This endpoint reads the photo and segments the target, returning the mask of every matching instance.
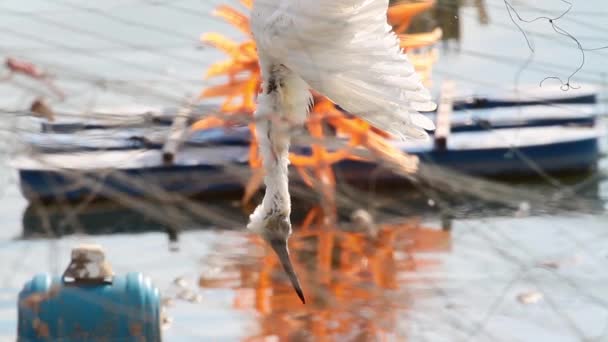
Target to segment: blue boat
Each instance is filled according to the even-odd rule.
[[[488,109],[492,108],[537,105],[576,104],[592,104],[597,103],[598,91],[595,86],[588,84],[584,84],[577,88],[571,88],[565,91],[558,87],[550,87],[548,86],[542,87],[535,84],[523,86],[509,91],[500,90],[490,91],[485,88],[478,90],[463,89],[459,90],[455,97],[452,109],[457,110]]]
[[[602,115],[598,106],[594,104],[561,104],[559,105],[539,105],[494,107],[481,109],[463,110],[456,111],[451,114],[451,132],[465,132],[486,131],[494,129],[529,127],[538,127],[560,125],[568,125],[591,126],[595,125],[597,118]],[[436,121],[435,114],[429,115],[433,121]]]
[[[38,154],[33,157],[22,156],[13,161],[13,166],[19,170],[21,190],[26,198],[32,201],[75,201],[89,196],[116,199],[126,196],[139,196],[163,199],[175,195],[186,197],[204,194],[228,193],[241,191],[250,174],[248,166],[248,146],[243,144],[207,146],[184,146],[175,157],[173,164],[163,164],[162,151],[158,149],[139,149]],[[435,149],[433,141],[419,142],[394,142],[395,146],[405,152],[419,156],[425,162],[468,174],[482,176],[534,176],[540,168],[547,173],[575,172],[593,169],[600,155],[598,138],[602,133],[598,127],[574,127],[552,126],[455,133],[449,136],[446,149]],[[373,171],[375,183],[406,181],[401,177],[390,172],[373,162],[347,160],[334,165],[342,180],[350,182],[368,182]]]
[[[472,116],[478,118],[479,126],[469,122],[465,125],[456,120],[451,131],[466,130],[482,130],[487,128],[487,123],[494,121],[484,115],[498,116],[507,121],[509,117],[516,120],[516,126],[527,126],[561,124],[570,120],[579,121],[584,117],[581,113],[586,113],[589,117],[596,113],[588,113],[595,110],[592,105],[597,104],[598,90],[591,85],[585,85],[578,89],[572,89],[566,92],[554,87],[541,88],[535,85],[520,88],[518,92],[512,91],[489,93],[461,89],[454,95],[453,110],[460,113],[454,113],[456,118],[460,116],[465,117]],[[72,133],[84,130],[93,130],[119,128],[130,126],[148,127],[153,125],[160,126],[170,126],[179,108],[161,108],[134,106],[101,110],[95,115],[89,117],[78,115],[59,116],[55,122],[48,122],[42,119],[34,119],[40,123],[42,132],[49,133]],[[207,106],[201,105],[193,111],[204,115],[211,111]],[[531,107],[523,113],[511,107]],[[525,115],[532,115],[535,119],[528,119]]]
[[[536,105],[534,106],[508,107],[470,110],[454,112],[451,117],[451,132],[474,132],[498,129],[528,127],[539,127],[560,125],[577,126],[594,126],[597,118],[601,116],[597,105],[562,105],[558,106]],[[41,133],[35,132],[22,134],[26,143],[41,152],[70,152],[106,150],[157,149],[161,148],[170,129],[166,126],[151,126],[149,127],[129,127],[82,130],[65,133]],[[248,145],[250,141],[250,130],[245,126],[240,127],[221,128],[195,132],[185,141],[185,145],[192,147],[215,145]],[[429,114],[431,120],[436,121],[435,114]]]
[[[108,151],[142,149],[161,149],[166,139],[170,128],[166,127],[152,127],[132,128],[87,130],[70,133],[22,133],[21,136],[27,145],[37,152],[54,153],[92,151]],[[187,146],[196,147],[215,145],[248,145],[251,139],[249,128],[245,126],[227,128],[216,128],[192,133],[183,144]]]

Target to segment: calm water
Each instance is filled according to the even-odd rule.
[[[136,211],[107,204],[66,207],[29,207],[18,191],[15,171],[7,167],[1,172],[0,239],[0,340],[13,340],[16,327],[16,296],[23,283],[37,272],[62,273],[71,247],[82,242],[102,243],[117,274],[133,270],[148,273],[169,299],[166,308],[171,321],[164,333],[168,341],[374,340],[451,341],[551,341],[608,340],[608,215],[560,213],[527,216],[527,210],[497,210],[459,202],[449,230],[427,197],[403,200],[403,217],[381,225],[374,235],[315,224],[299,228],[291,242],[309,304],[301,306],[285,282],[275,260],[258,241],[241,230],[247,214],[230,203],[213,209],[233,220],[232,230],[200,230],[209,226],[198,218],[180,226],[179,242],[170,242],[170,228]],[[212,50],[195,48],[199,33],[214,30],[239,38],[239,34],[207,14],[222,1],[104,1],[84,9],[79,1],[7,0],[0,2],[0,57],[17,55],[47,66],[70,96],[65,103],[54,103],[58,111],[130,104],[173,105],[201,89],[204,68],[222,56]],[[529,54],[525,41],[510,21],[502,0],[480,1],[438,1],[437,9],[413,24],[418,31],[432,28],[438,18],[447,38],[434,69],[435,85],[448,78],[489,93],[539,81],[548,76],[566,77],[578,67],[580,54],[572,42],[555,34],[545,21],[527,26],[535,45],[535,59],[515,80]],[[608,3],[602,0],[578,1],[562,26],[590,48],[606,45]],[[1,109],[21,109],[28,106],[36,93],[45,90],[23,79],[0,83]],[[585,66],[573,80],[602,86],[608,51],[587,53]],[[578,198],[590,199],[595,213],[608,206],[608,182],[597,177],[576,189]],[[15,151],[15,120],[5,115],[0,133],[7,143],[1,155],[3,166]],[[533,6],[559,13],[560,1],[516,2],[514,6]],[[29,239],[49,230],[59,233],[89,232],[95,235],[74,234],[55,240]],[[151,210],[194,214],[182,205]],[[371,195],[359,203],[366,207],[376,206],[377,198]],[[540,12],[522,9],[521,15],[531,19]],[[548,187],[542,180],[532,187],[541,191]],[[140,233],[113,235],[107,233],[128,230]],[[603,159],[599,168],[605,173],[608,162]]]

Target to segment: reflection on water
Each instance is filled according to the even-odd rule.
[[[449,341],[553,341],[565,336],[564,341],[582,341],[573,325],[584,329],[587,337],[601,337],[608,313],[608,305],[604,302],[608,237],[606,233],[606,216],[551,216],[549,225],[546,216],[515,218],[511,216],[453,220],[452,230],[442,230],[436,220],[410,217],[389,223],[374,216],[380,224],[373,225],[363,212],[354,216],[355,221],[334,226],[324,225],[318,209],[300,223],[294,222],[295,233],[290,242],[294,260],[309,302],[305,305],[300,304],[274,255],[256,236],[242,232],[187,231],[180,236],[180,251],[172,253],[162,250],[166,238],[158,234],[134,234],[85,237],[104,246],[118,273],[135,270],[151,275],[165,296],[177,296],[167,311],[173,323],[166,331],[167,341],[232,341],[321,340],[372,341],[376,340]],[[3,297],[6,303],[0,309],[5,318],[0,328],[0,336],[12,336],[16,318],[14,297],[24,281],[58,256],[63,260],[53,261],[55,272],[61,271],[72,246],[80,241],[78,237],[67,237],[56,241],[15,241],[0,251],[6,266],[0,276],[12,281]],[[527,305],[518,300],[520,295],[542,294],[540,302]],[[175,278],[186,280],[188,292],[175,286]],[[119,212],[96,208],[119,221]],[[95,228],[90,222],[81,227]]]
[[[134,233],[165,231],[172,230],[171,225],[154,219],[148,215],[139,211],[113,203],[103,203],[89,204],[85,206],[78,204],[29,205],[23,215],[23,238],[52,237],[59,237],[67,235],[82,233],[97,235],[129,232]]]
[[[414,253],[440,253],[449,251],[451,244],[449,231],[423,226],[416,219],[400,223],[376,225],[365,221],[343,227],[326,226],[319,210],[312,210],[290,240],[294,263],[303,285],[307,298],[307,304],[303,306],[295,295],[274,254],[267,252],[259,261],[227,263],[215,260],[219,265],[205,265],[210,268],[220,269],[212,275],[201,275],[199,285],[203,288],[234,288],[236,295],[233,305],[236,309],[246,311],[255,310],[259,315],[259,329],[246,341],[263,341],[268,337],[277,337],[281,340],[337,340],[366,341],[398,336],[398,311],[408,309],[410,299],[403,289],[408,284],[399,278],[404,274],[438,267],[437,259],[419,259]],[[262,246],[261,242],[252,236],[250,242]]]
[[[122,203],[99,201],[88,203],[30,203],[22,214],[22,238],[55,238],[73,234],[102,235],[120,233],[168,232],[171,240],[177,240],[179,232],[217,225],[217,221],[205,215],[210,212],[229,217],[232,224],[219,227],[225,229],[240,229],[245,226],[249,212],[255,208],[255,204],[242,208],[237,196],[196,201],[187,199],[181,202],[161,203],[139,199],[130,199]],[[375,186],[372,192],[343,185],[339,187],[340,196],[346,196],[350,205],[339,207],[338,220],[349,219],[356,208],[369,208],[380,220],[411,216],[442,219],[442,227],[448,227],[450,218],[460,218],[507,217],[517,215],[518,208],[511,207],[477,198],[435,189],[417,190],[409,185],[393,185],[385,187]],[[532,190],[555,202],[555,210],[578,210],[589,213],[602,212],[608,204],[607,179],[601,172],[576,175],[564,175],[552,178],[552,183],[536,178],[509,179],[510,184],[515,188]],[[316,204],[311,199],[295,197],[293,205],[293,219],[295,223],[307,219],[306,213]],[[545,214],[548,212],[535,212],[536,206],[531,206],[529,214]]]
[[[430,325],[439,338],[428,340],[466,340],[483,326],[493,335],[481,334],[477,341],[502,340],[494,335],[524,324],[543,326],[545,319],[555,323],[554,309],[542,303],[558,300],[559,310],[572,310],[574,316],[596,311],[598,318],[590,319],[593,332],[603,325],[602,314],[608,310],[588,296],[603,296],[606,287],[595,276],[602,277],[606,258],[606,220],[600,216],[576,218],[535,216],[535,202],[515,209],[440,191],[418,192],[408,188],[391,187],[388,191],[359,192],[355,189],[340,189],[339,193],[346,199],[339,225],[327,225],[319,207],[307,212],[299,201],[294,201],[294,234],[290,240],[294,263],[308,301],[305,306],[300,303],[274,254],[256,236],[242,232],[248,214],[229,200],[164,204],[146,203],[146,212],[106,202],[45,205],[29,205],[23,216],[23,238],[58,236],[76,233],[97,234],[159,232],[166,234],[96,236],[115,260],[128,260],[122,269],[142,271],[160,282],[164,295],[171,295],[171,286],[162,286],[178,276],[190,273],[199,286],[177,291],[174,305],[167,310],[175,324],[166,331],[178,341],[214,340],[213,324],[236,325],[229,340],[262,341],[270,340],[325,341],[423,340]],[[601,211],[607,200],[606,180],[599,174],[559,179],[561,186],[530,180],[518,180],[512,187],[532,189],[553,200],[558,193],[566,202],[591,204],[589,211]],[[16,246],[38,248],[29,259],[32,266],[20,275],[24,278],[39,270],[44,263],[44,246],[73,240],[67,238],[52,242],[20,241],[4,254],[9,264],[20,265]],[[238,229],[237,239],[226,238],[224,233],[189,231],[210,228],[201,208],[228,216],[235,224],[223,228]],[[545,298],[526,311],[516,298],[538,292]],[[453,222],[438,222],[438,216],[446,211],[457,216]],[[572,308],[560,301],[564,298],[577,298],[582,304]],[[226,299],[230,307],[218,311],[217,297]],[[243,316],[255,321],[257,329],[245,328]],[[197,338],[185,340],[183,327],[193,330]],[[361,211],[348,212],[349,205],[369,209],[373,216]],[[201,317],[220,317],[207,323],[198,329]],[[521,340],[555,340],[532,334]],[[499,320],[503,317],[516,317],[506,324]],[[4,277],[13,277],[16,272],[5,270]],[[159,250],[165,246],[164,238],[171,253]],[[211,248],[218,253],[204,253]],[[494,303],[504,303],[494,310]],[[544,333],[553,330],[538,328]]]
[[[274,253],[264,251],[265,245],[254,235],[248,235],[245,247],[249,251],[253,247],[261,252],[230,257],[230,251],[237,249],[234,241],[221,240],[215,248],[223,251],[220,258],[205,258],[203,269],[214,272],[203,272],[198,281],[202,289],[230,289],[235,292],[233,309],[245,312],[256,312],[259,328],[244,340],[259,341],[274,335],[282,340],[324,340],[345,339],[353,341],[365,341],[398,336],[404,324],[399,322],[399,313],[409,309],[411,299],[406,290],[409,281],[401,279],[407,273],[429,271],[441,266],[436,258],[421,258],[415,253],[445,253],[451,249],[451,233],[438,227],[425,227],[416,219],[387,224],[374,224],[368,213],[361,211],[354,214],[352,222],[336,226],[326,224],[320,208],[314,208],[302,219],[290,241],[294,263],[303,285],[307,298],[307,305],[302,305],[294,293]],[[170,225],[151,218],[144,213],[109,203],[95,203],[77,212],[72,205],[29,206],[24,215],[24,238],[48,235],[48,228],[55,235],[78,233],[101,234],[128,232],[167,232],[170,239],[177,237],[177,231]]]

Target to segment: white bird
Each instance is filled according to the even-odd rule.
[[[418,112],[435,110],[436,105],[400,46],[398,38],[387,23],[388,0],[254,0],[251,16],[251,26],[258,51],[263,81],[256,108],[257,134],[265,172],[266,191],[263,200],[250,217],[249,229],[259,234],[276,252],[300,299],[306,301],[289,257],[287,241],[292,231],[290,221],[291,205],[288,187],[288,156],[291,128],[304,123],[311,105],[311,88],[324,95],[349,112],[388,132],[403,138],[427,138],[426,130],[434,130],[433,122]]]

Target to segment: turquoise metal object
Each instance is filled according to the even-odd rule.
[[[69,282],[60,277],[42,274],[36,276],[24,286],[19,295],[18,304],[18,341],[93,341],[161,341],[160,295],[158,289],[152,285],[150,279],[139,273],[129,273],[123,276],[115,276],[109,281],[78,280]]]

